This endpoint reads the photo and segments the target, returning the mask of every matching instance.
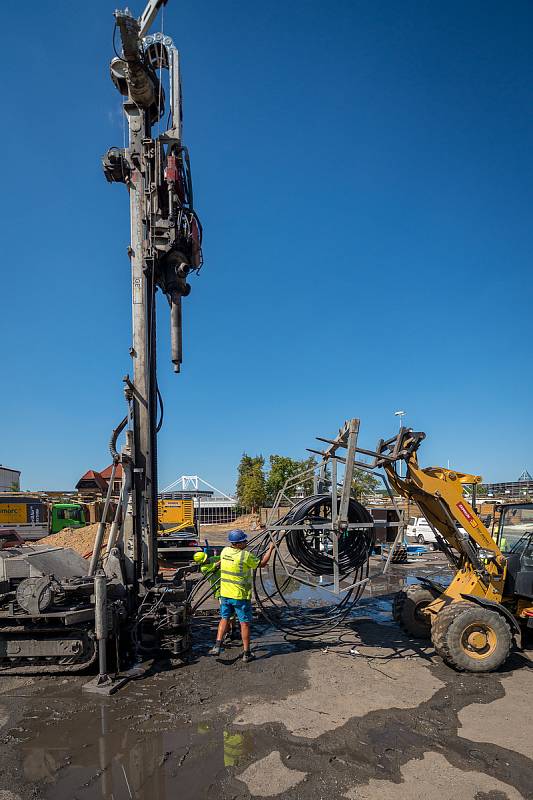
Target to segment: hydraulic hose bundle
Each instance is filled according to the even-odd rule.
[[[320,535],[311,527],[303,530],[288,530],[286,538],[288,550],[295,561],[314,575],[328,575],[333,573],[333,562],[320,548]],[[372,539],[372,529],[349,530],[339,537],[339,551],[338,560],[341,573],[346,573],[358,568],[367,562]],[[308,520],[311,524],[315,521],[320,522],[331,516],[331,495],[323,494],[308,497],[296,504],[282,521],[286,524],[291,525]],[[368,511],[353,498],[349,500],[348,523],[372,523],[372,518]]]
[[[321,494],[308,497],[296,503],[276,525],[276,529],[263,531],[250,539],[248,549],[259,555],[273,542],[277,545],[267,569],[257,569],[254,574],[254,594],[257,605],[265,617],[272,625],[288,634],[305,638],[320,636],[340,624],[350,613],[363,593],[368,575],[369,557],[374,543],[372,516],[358,501],[350,499],[348,509],[348,530],[335,535],[330,529],[332,500],[330,494]],[[196,584],[189,598],[193,613],[214,591],[205,579]],[[338,535],[339,594],[333,594],[333,538]]]
[[[333,554],[333,535],[326,525],[331,521],[331,494],[309,496],[296,504],[278,524],[282,528],[275,537],[276,551],[267,571],[257,570],[254,577],[255,599],[263,614],[274,626],[288,634],[304,638],[320,636],[340,624],[352,610],[362,595],[368,575],[369,558],[373,545],[372,517],[364,507],[352,498],[349,502],[348,522],[351,526],[361,522],[362,528],[352,527],[338,535],[338,557],[340,577],[340,595],[332,594]],[[256,547],[261,551],[270,542],[270,533],[265,533]],[[283,530],[284,525],[291,526]]]

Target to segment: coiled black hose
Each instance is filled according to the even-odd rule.
[[[339,598],[327,592],[334,587],[323,578],[333,574],[332,535],[326,524],[331,521],[331,494],[319,494],[300,500],[277,524],[278,528],[274,534],[278,548],[267,570],[257,570],[254,576],[255,599],[262,613],[271,624],[286,633],[301,638],[311,638],[323,635],[342,623],[352,610],[363,593],[369,572],[369,557],[374,544],[374,535],[371,515],[360,503],[350,498],[348,512],[348,524],[362,523],[362,528],[351,528],[339,536],[339,569],[341,582]],[[296,582],[298,595],[304,589],[306,603],[291,601],[289,587]],[[267,532],[255,546],[260,553],[269,543],[271,535]],[[324,597],[331,597],[331,602],[320,604]],[[315,598],[315,589],[322,595],[319,599]],[[286,548],[288,552],[281,558],[280,554]]]
[[[305,530],[288,530],[286,540],[288,549],[293,559],[313,575],[329,575],[333,573],[333,561],[320,547],[321,538],[320,532],[310,526]],[[373,545],[373,527],[359,529],[351,529],[340,535],[338,556],[339,570],[342,575],[360,567],[368,560],[369,553]],[[306,521],[319,523],[331,517],[331,495],[323,494],[306,498],[293,507],[280,524],[292,525]],[[349,499],[348,522],[351,524],[359,522],[372,525],[372,518],[369,512],[354,499]]]
[[[331,521],[331,495],[319,494],[300,501],[277,523],[275,531],[261,531],[250,540],[247,549],[260,556],[274,539],[277,548],[267,569],[257,569],[254,574],[254,595],[258,607],[268,622],[285,633],[299,638],[318,638],[341,624],[351,612],[363,593],[369,573],[369,557],[374,544],[374,538],[371,515],[362,505],[353,499],[349,500],[348,521],[351,525],[360,523],[366,527],[349,529],[339,537],[340,596],[336,596],[328,591],[332,589],[332,580],[322,580],[333,574],[331,531],[321,526]],[[205,577],[192,591],[189,600],[194,613],[213,591]],[[324,597],[331,598],[331,602],[324,602]]]

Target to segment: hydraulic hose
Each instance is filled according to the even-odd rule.
[[[128,422],[128,416],[126,415],[116,428],[113,431],[110,440],[109,445],[109,449],[111,454],[114,461],[119,462],[120,456],[116,448],[117,441],[120,434],[124,429]]]
[[[323,494],[306,498],[293,507],[280,524],[293,525],[308,520],[310,524],[309,528],[302,530],[288,530],[286,539],[288,548],[294,560],[313,575],[328,575],[333,573],[332,558],[319,549],[320,541],[320,532],[312,528],[312,522],[319,522],[331,516],[331,495]],[[373,543],[373,528],[351,529],[340,535],[338,561],[341,575],[358,568],[366,562]],[[351,524],[359,522],[372,525],[372,516],[357,500],[349,499],[348,522]]]
[[[331,521],[331,494],[319,494],[300,501],[278,522],[274,531],[262,531],[249,540],[248,548],[257,555],[262,554],[271,542],[275,540],[276,548],[268,569],[257,569],[254,574],[254,594],[258,608],[269,623],[285,633],[301,638],[314,638],[322,636],[341,624],[352,611],[364,591],[369,572],[369,558],[374,542],[371,514],[359,503],[350,498],[348,510],[348,524],[355,525],[360,522],[362,527],[352,527],[339,536],[339,558],[340,596],[320,592],[332,588],[332,579],[328,582],[323,579],[333,575],[332,544],[332,533],[324,524]],[[205,578],[195,586],[189,597],[193,613],[214,592]],[[302,602],[301,593],[309,586],[309,602]],[[327,596],[331,596],[331,602],[319,603]]]

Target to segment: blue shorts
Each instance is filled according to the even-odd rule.
[[[235,613],[240,623],[252,623],[252,607],[251,600],[237,599],[220,597],[220,610],[222,619],[229,620]]]

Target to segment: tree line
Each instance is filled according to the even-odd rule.
[[[276,454],[269,457],[269,465],[265,468],[265,458],[261,455],[251,456],[243,452],[238,468],[236,491],[237,499],[241,508],[254,512],[263,506],[274,502],[280,490],[284,487],[287,480],[294,479],[287,490],[287,496],[291,498],[299,494],[306,496],[313,494],[313,469],[318,464],[313,456],[300,460]],[[358,500],[375,492],[381,483],[374,476],[363,470],[355,469],[352,485],[352,493]],[[308,474],[303,475],[301,479],[297,479],[298,474],[307,470]]]

